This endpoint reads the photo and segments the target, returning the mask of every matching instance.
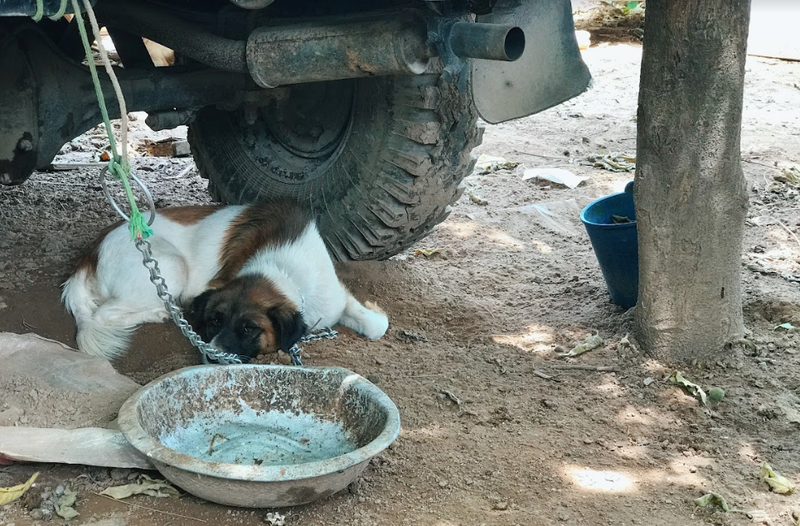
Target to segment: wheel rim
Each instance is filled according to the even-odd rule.
[[[287,88],[287,95],[275,98],[266,106],[259,109],[257,121],[251,125],[236,117],[230,118],[231,125],[240,130],[234,130],[234,135],[242,138],[238,141],[245,153],[263,167],[265,175],[279,182],[289,184],[306,184],[320,177],[338,157],[347,141],[353,122],[355,91],[355,83],[351,81],[341,81],[300,85]]]

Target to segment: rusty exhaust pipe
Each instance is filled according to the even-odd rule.
[[[247,43],[247,65],[252,78],[261,86],[267,88],[293,84],[371,76],[420,74],[427,70],[431,57],[437,56],[439,52],[429,38],[427,21],[423,18],[406,13],[392,20],[355,21],[325,26],[293,26],[257,28],[251,33]],[[458,22],[441,32],[450,37],[440,38],[458,57],[510,61],[518,59],[524,51],[525,41],[523,29],[510,25]]]
[[[483,23],[456,22],[451,29],[449,40],[453,53],[463,58],[472,58],[505,61],[514,61],[521,57],[525,47],[525,37],[524,32],[521,28],[508,25]]]
[[[512,61],[520,57],[526,43],[522,29],[514,26],[466,22],[452,22],[444,19],[426,18],[416,11],[410,10],[397,13],[391,18],[363,18],[321,25],[310,23],[264,26],[254,29],[245,40],[235,40],[219,36],[196,24],[162,12],[154,7],[128,0],[104,0],[98,3],[97,12],[103,23],[123,29],[158,42],[213,68],[233,72],[247,72],[260,87],[266,88],[305,83],[374,76],[401,75],[417,75],[427,71],[431,58],[441,54],[451,57]],[[264,2],[268,0],[234,0],[241,2]]]
[[[426,45],[427,31],[424,19],[408,15],[394,20],[379,20],[350,22],[321,26],[304,25],[277,27],[261,27],[254,30],[248,38],[246,52],[248,69],[255,82],[261,86],[267,88],[293,84],[372,76],[420,74],[427,69],[430,59],[435,53]]]

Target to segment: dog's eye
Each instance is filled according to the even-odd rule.
[[[253,336],[262,333],[262,328],[256,324],[250,323],[246,323],[243,327],[243,331],[245,335],[249,336]]]
[[[208,322],[210,326],[218,326],[222,324],[224,319],[222,313],[218,312],[215,312],[210,318]]]

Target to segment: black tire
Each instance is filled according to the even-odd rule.
[[[477,114],[464,81],[445,82],[437,75],[371,78],[297,86],[287,96],[263,107],[246,122],[244,110],[228,112],[212,107],[203,109],[189,128],[189,138],[199,171],[209,179],[209,191],[217,201],[234,204],[290,197],[309,203],[333,257],[339,261],[387,258],[409,247],[449,215],[450,207],[463,193],[462,180],[473,168],[472,149],[480,143],[483,130],[476,127]],[[317,108],[304,102],[310,99],[318,100]]]

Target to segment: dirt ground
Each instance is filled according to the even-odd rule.
[[[362,478],[346,491],[320,502],[285,511],[289,525],[481,525],[620,524],[685,525],[794,524],[800,511],[800,497],[772,494],[757,475],[763,461],[800,484],[800,359],[796,329],[774,329],[785,322],[800,326],[800,203],[800,186],[779,180],[782,168],[800,165],[800,64],[752,57],[748,60],[742,140],[743,165],[752,193],[742,262],[743,302],[754,348],[734,348],[714,363],[699,363],[683,369],[684,375],[703,386],[724,388],[726,397],[707,408],[665,380],[673,369],[620,342],[630,329],[631,314],[611,304],[589,241],[578,219],[580,209],[594,198],[619,190],[634,174],[593,167],[585,159],[602,152],[634,153],[640,46],[624,44],[592,47],[583,54],[595,78],[593,89],[572,101],[532,117],[488,128],[477,153],[501,156],[519,167],[475,172],[450,218],[417,246],[391,260],[342,266],[343,279],[361,299],[374,299],[390,313],[391,329],[381,341],[369,342],[344,329],[338,339],[305,344],[305,364],[343,366],[370,378],[397,403],[404,427],[396,444],[374,460]],[[0,331],[33,332],[74,346],[74,324],[59,302],[59,287],[75,254],[115,216],[101,194],[95,169],[37,173],[25,185],[0,189]],[[20,483],[35,471],[42,471],[33,496],[62,484],[77,488],[79,517],[71,523],[137,526],[191,524],[262,525],[266,511],[228,509],[187,496],[176,499],[138,497],[116,503],[95,494],[127,476],[107,469],[48,465],[14,464],[0,468],[0,487]],[[173,326],[142,327],[131,352],[115,366],[140,384],[199,359]],[[156,195],[158,206],[210,202],[190,159],[138,157],[134,166]],[[525,168],[562,167],[589,179],[573,190],[522,179]],[[105,142],[96,130],[64,149],[67,160],[88,160]],[[732,507],[752,514],[697,509],[692,501],[710,491],[723,495]],[[558,356],[597,330],[606,345],[576,359]],[[0,524],[35,524],[20,502],[0,507]],[[25,402],[19,393],[2,392],[0,406]],[[37,416],[24,413],[14,424],[30,426]],[[148,134],[139,119],[134,147]],[[415,252],[422,247],[442,250],[429,258]]]

